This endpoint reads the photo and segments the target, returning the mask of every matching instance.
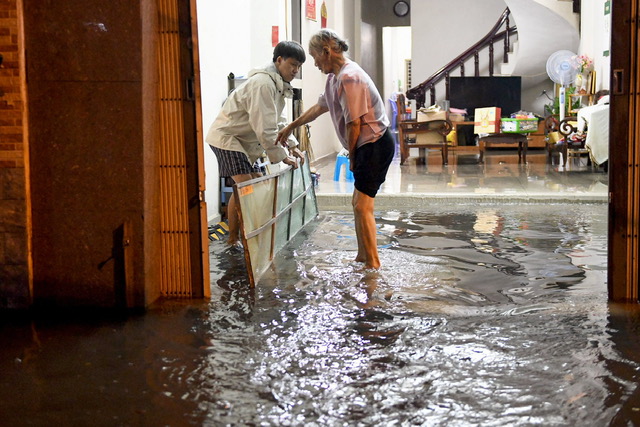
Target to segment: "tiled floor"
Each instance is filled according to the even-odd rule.
[[[376,198],[377,209],[401,206],[416,208],[442,199],[449,203],[454,200],[467,201],[535,202],[606,202],[608,195],[608,174],[603,168],[587,165],[586,157],[569,159],[566,167],[560,166],[557,156],[550,162],[547,152],[541,149],[529,149],[526,163],[518,164],[517,149],[487,150],[484,164],[478,163],[478,153],[449,152],[449,165],[442,166],[440,151],[428,151],[426,164],[418,164],[418,150],[414,149],[409,159],[401,167],[398,155],[390,167],[386,180]],[[339,181],[334,181],[335,157],[321,159],[313,164],[320,176],[316,192],[321,209],[334,209],[349,208],[353,191],[353,182],[345,181],[344,168]]]

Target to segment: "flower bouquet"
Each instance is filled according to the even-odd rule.
[[[575,69],[577,69],[580,74],[590,70],[593,65],[593,60],[589,56],[585,55],[577,55],[572,57],[573,64]]]

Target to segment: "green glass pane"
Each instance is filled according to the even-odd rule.
[[[274,247],[276,253],[280,250],[285,246],[289,239],[289,224],[290,212],[285,212],[276,222],[276,231]]]
[[[291,237],[295,236],[300,229],[302,228],[303,224],[303,216],[304,210],[303,199],[299,199],[292,207],[291,212]]]
[[[269,266],[271,262],[270,254],[272,230],[272,227],[268,227],[266,230],[247,241],[247,246],[249,253],[251,268],[254,280],[257,282],[259,278]]]
[[[291,170],[282,175],[278,178],[277,193],[277,204],[276,211],[278,215],[281,211],[287,207],[290,202],[291,186],[291,179],[292,175]]]
[[[268,180],[242,187],[238,187],[238,192],[240,200],[240,205],[242,214],[243,228],[245,235],[250,233],[259,228],[267,222],[273,217],[273,201],[275,193],[275,180]]]
[[[302,167],[303,169],[302,174],[303,184],[304,188],[307,188],[310,184],[311,186],[311,175],[309,162],[305,162],[303,166]]]
[[[299,168],[294,170],[293,171],[293,183],[292,188],[293,186],[292,196],[293,194],[292,200],[296,198],[298,196],[303,193],[304,189],[303,180],[302,176],[303,168]]]
[[[305,197],[305,207],[304,224],[306,225],[316,217],[318,213],[318,210],[316,202],[316,198],[315,193],[312,188]]]

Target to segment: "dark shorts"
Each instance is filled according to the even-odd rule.
[[[241,152],[221,149],[210,145],[218,160],[219,170],[220,177],[231,177],[235,175],[258,173],[264,174],[266,172],[264,167],[261,167],[256,164],[251,165],[246,155]]]
[[[395,155],[395,142],[388,128],[381,138],[372,143],[368,143],[357,149],[355,153],[355,164],[353,172],[355,180],[354,185],[357,190],[373,198],[375,197],[380,187],[385,180],[388,169]]]

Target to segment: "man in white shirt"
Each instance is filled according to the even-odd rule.
[[[243,182],[262,175],[264,171],[254,164],[265,152],[271,163],[283,162],[296,168],[299,160],[304,162],[304,157],[297,147],[299,143],[292,134],[286,142],[288,149],[281,144],[276,143],[277,132],[285,126],[283,113],[287,98],[291,98],[294,93],[290,84],[306,59],[305,51],[298,43],[291,41],[282,41],[274,48],[273,61],[265,67],[253,70],[249,73],[248,80],[230,94],[216,119],[210,128],[205,140],[212,148],[217,158],[221,177],[231,177],[235,183]],[[228,205],[227,212],[229,227],[229,245],[238,245],[239,233],[239,220],[235,200],[232,194]]]

